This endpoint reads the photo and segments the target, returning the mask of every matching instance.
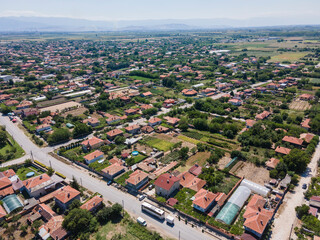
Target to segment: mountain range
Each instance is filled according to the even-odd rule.
[[[320,15],[319,19],[305,18],[301,18],[297,17],[293,18],[255,18],[242,20],[236,19],[175,19],[153,20],[137,20],[101,21],[97,21],[82,19],[55,17],[0,17],[0,32],[71,32],[105,31],[151,31],[180,30],[211,29],[222,29],[231,28],[254,27],[273,26],[296,25],[313,25],[320,24]]]

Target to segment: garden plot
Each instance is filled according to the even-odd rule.
[[[307,110],[311,108],[311,104],[310,104],[306,101],[296,100],[292,102],[289,107],[290,109],[299,111],[303,111]]]

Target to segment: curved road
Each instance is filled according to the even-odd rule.
[[[9,120],[9,118],[1,115],[0,118],[0,124],[6,126],[6,129],[11,136],[22,146],[26,153],[23,159],[30,158],[32,152],[33,158],[48,166],[52,165],[52,168],[61,173],[71,180],[73,176],[86,188],[94,192],[98,192],[103,195],[105,199],[115,203],[116,202],[122,204],[123,200],[125,209],[132,215],[136,217],[141,216],[146,220],[151,229],[159,232],[170,237],[178,239],[180,234],[180,239],[187,240],[199,240],[226,239],[221,236],[213,237],[200,231],[202,230],[198,228],[193,228],[188,225],[185,225],[184,221],[178,221],[176,218],[174,227],[168,226],[165,222],[161,222],[141,212],[141,202],[131,195],[118,190],[111,186],[107,186],[106,182],[89,176],[88,172],[76,166],[66,164],[54,158],[47,153],[48,151],[44,148],[40,148],[33,143],[16,125]]]

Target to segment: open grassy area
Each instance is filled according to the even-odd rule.
[[[142,226],[139,224],[127,214],[125,214],[125,217],[119,222],[112,222],[110,221],[106,224],[100,227],[100,229],[96,233],[92,235],[90,239],[93,240],[93,239],[98,240],[112,239],[123,240],[141,240],[158,239],[163,240],[164,238],[156,238],[159,236],[158,233],[155,233]],[[165,239],[170,240],[166,238],[165,238]]]
[[[105,159],[103,162],[99,163],[99,160],[94,162],[90,164],[89,163],[89,167],[95,169],[96,171],[100,171],[109,166],[110,165],[108,160]]]
[[[7,143],[3,146],[0,149],[0,160],[2,160],[1,158],[6,161],[22,157],[24,154],[25,153],[21,146],[16,142],[14,140],[11,135],[7,133],[8,139]]]
[[[30,172],[34,172],[34,176],[37,176],[42,174],[43,172],[36,168],[32,166],[28,166],[30,167],[19,167],[18,171],[16,173],[20,179],[21,181],[22,179],[22,181],[27,179],[26,174]]]
[[[162,140],[157,138],[152,137],[148,137],[144,140],[145,142],[145,143],[151,147],[156,148],[159,150],[166,152],[166,151],[170,150],[171,146],[172,148],[174,144],[170,142]]]
[[[196,145],[197,144],[201,141],[195,140],[197,139],[190,138],[184,135],[179,135],[178,138],[184,141],[189,142]]]
[[[292,62],[296,61],[310,53],[306,52],[286,52],[281,54],[273,56],[272,56],[269,62],[280,62],[287,61]]]
[[[131,170],[123,174],[114,180],[114,181],[123,186],[127,185],[125,184],[125,180],[128,179],[130,174],[134,172]]]
[[[228,194],[235,185],[239,180],[240,179],[228,174],[227,176],[227,173],[225,177],[217,186],[217,191],[220,192],[225,192],[223,193]]]
[[[177,193],[175,197],[178,201],[178,204],[177,204],[173,207],[181,211],[198,219],[202,221],[204,221],[208,220],[209,217],[201,212],[194,209],[192,205],[192,201],[191,198],[197,193],[193,190],[185,188],[183,188]]]

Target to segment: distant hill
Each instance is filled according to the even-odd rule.
[[[273,26],[286,25],[295,25],[320,24],[320,15],[318,20],[303,18],[304,19],[294,18],[258,18],[242,20],[228,19],[173,19],[157,20],[111,21],[94,21],[81,19],[50,17],[0,17],[0,32],[32,32],[36,31],[43,32],[70,32],[93,31],[125,31],[176,30],[210,29],[232,28],[241,27]]]

